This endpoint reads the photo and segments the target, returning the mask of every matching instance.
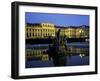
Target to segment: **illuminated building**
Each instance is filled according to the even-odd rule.
[[[55,37],[56,32],[60,29],[61,29],[61,33],[60,34],[64,36],[66,36],[66,38],[86,38],[84,37],[89,38],[89,27],[87,26],[82,25],[84,26],[76,26],[78,27],[73,26],[65,27],[57,26],[53,24],[49,23],[34,23],[36,24],[27,23],[25,29],[25,33],[26,39],[42,38]]]
[[[85,25],[78,27],[76,29],[76,38],[89,38],[89,27],[87,26],[83,26]]]
[[[76,29],[73,27],[69,27],[65,29],[65,34],[67,38],[75,38],[76,36]]]
[[[37,38],[46,38],[50,36],[55,36],[55,29],[54,24],[47,23],[35,24],[31,24],[27,23],[25,29],[26,27],[26,36],[25,34],[26,38],[26,39]]]

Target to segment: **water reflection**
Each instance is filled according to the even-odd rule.
[[[50,54],[49,56],[48,51],[49,45],[42,45],[38,46],[37,44],[37,46],[33,45],[26,45],[26,58],[25,56],[26,60],[26,68],[41,67],[45,67],[60,66],[67,66],[82,65],[89,65],[89,47],[88,45],[83,47],[82,47],[83,45],[80,46],[79,44],[75,45],[68,45],[66,53],[62,55],[60,54],[58,57],[56,53],[52,53],[54,52],[52,50],[51,53],[54,54],[52,58],[50,58]],[[55,59],[57,60],[54,60]]]

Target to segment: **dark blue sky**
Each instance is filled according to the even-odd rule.
[[[61,26],[75,26],[84,25],[88,25],[89,27],[89,15],[81,15],[67,14],[58,14],[44,13],[40,13],[26,12],[25,15],[25,23],[37,23],[46,22],[55,24]]]

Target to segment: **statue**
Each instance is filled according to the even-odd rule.
[[[50,45],[48,50],[49,58],[50,60],[52,57],[54,66],[66,66],[67,59],[66,54],[67,48],[66,41],[66,37],[65,36],[61,36],[60,32],[61,34],[61,30],[59,28],[58,32],[57,32],[55,37],[52,42],[52,45]]]

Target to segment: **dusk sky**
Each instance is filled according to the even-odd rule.
[[[25,15],[25,23],[42,23],[43,22],[52,23],[56,25],[63,26],[73,26],[88,25],[89,27],[89,15],[81,15],[67,14],[58,14],[44,13],[40,13],[26,12]]]

